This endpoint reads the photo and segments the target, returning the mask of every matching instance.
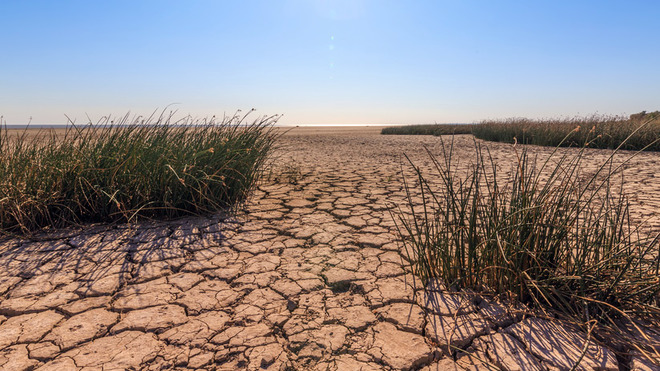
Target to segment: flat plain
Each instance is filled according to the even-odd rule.
[[[580,330],[480,295],[448,293],[432,285],[424,289],[406,267],[408,257],[402,250],[391,211],[407,204],[403,178],[414,174],[403,153],[432,178],[433,166],[425,149],[438,156],[451,139],[428,136],[381,136],[379,127],[299,127],[284,130],[269,170],[238,216],[219,215],[125,225],[96,225],[39,235],[31,240],[0,238],[0,370],[177,369],[251,369],[379,370],[418,369],[432,370],[517,369],[531,370],[570,369],[578,360],[582,369],[658,369],[637,355],[622,359]],[[660,153],[640,153],[625,164],[623,191],[630,196],[633,222],[645,222],[647,232],[660,232]],[[467,134],[452,139],[459,170],[467,173],[477,143],[485,145],[504,175],[515,165],[517,146],[477,141]],[[592,171],[612,154],[610,150],[588,150],[585,172]],[[657,328],[646,328],[655,348],[660,350],[660,333]],[[531,153],[542,159],[554,150],[546,147],[529,147]],[[632,153],[622,152],[619,162]]]

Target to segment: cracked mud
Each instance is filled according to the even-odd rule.
[[[274,171],[250,198],[245,213],[231,219],[220,216],[118,226],[91,226],[79,231],[57,231],[32,241],[0,239],[0,370],[78,370],[165,369],[274,370],[295,369],[334,370],[479,370],[484,369],[523,370],[570,369],[585,351],[579,369],[617,370],[623,366],[611,350],[590,340],[582,333],[560,323],[512,312],[509,307],[479,296],[444,292],[431,287],[424,291],[406,268],[408,258],[400,246],[389,208],[406,204],[400,173],[408,171],[400,156],[404,151],[421,167],[431,166],[422,146],[438,154],[439,138],[379,136],[377,129],[326,132],[298,129],[281,138],[283,145]],[[635,218],[651,220],[651,228],[660,229],[660,188],[657,184],[659,154],[642,154],[629,164],[636,177],[636,187],[644,186],[645,192],[634,193]],[[496,160],[506,164],[516,156],[508,145],[492,143],[490,147]],[[625,366],[645,371],[658,368],[644,359],[632,357]],[[471,137],[457,137],[456,150],[469,152],[473,146]],[[607,151],[594,151],[594,157],[607,157]],[[647,330],[660,340],[657,329]]]

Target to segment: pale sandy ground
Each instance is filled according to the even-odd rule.
[[[586,334],[560,324],[510,311],[508,307],[485,298],[422,289],[416,279],[405,270],[406,254],[401,251],[389,208],[406,202],[400,172],[411,174],[401,155],[405,153],[424,170],[431,164],[423,146],[439,155],[440,138],[416,136],[380,136],[378,127],[363,128],[293,128],[282,137],[273,170],[250,199],[244,215],[228,219],[220,216],[126,226],[98,226],[41,237],[41,241],[0,240],[0,370],[182,369],[260,369],[377,370],[384,369],[471,370],[493,369],[512,370],[570,369],[586,349],[579,369],[658,369],[635,358],[617,360],[612,351],[592,340],[586,348]],[[660,232],[660,154],[641,154],[627,165],[630,182],[624,189],[632,194],[634,220],[646,219],[651,230]],[[474,144],[470,136],[458,136],[454,144],[461,168],[468,166]],[[495,160],[506,169],[516,157],[511,145],[488,143]],[[611,152],[590,150],[589,163],[602,162]],[[652,327],[648,331],[660,344],[660,333]],[[551,149],[537,147],[532,150],[542,156]]]

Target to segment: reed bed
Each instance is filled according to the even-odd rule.
[[[168,219],[191,214],[198,215],[211,213],[238,205],[253,187],[277,137],[272,127],[278,116],[261,117],[248,124],[247,115],[226,117],[221,120],[184,118],[176,120],[173,113],[131,118],[127,115],[115,121],[108,117],[82,126],[70,123],[63,132],[43,130],[35,135],[27,131],[12,135],[6,127],[0,132],[0,233],[27,234],[38,229],[64,227],[89,222],[130,222],[145,218]]]
[[[518,118],[484,121],[474,126],[472,132],[476,138],[490,141],[528,144],[545,146],[582,147],[609,149],[616,149],[622,144],[621,149],[628,150],[639,150],[660,151],[660,112],[647,113],[642,112],[627,118],[612,116],[603,116],[595,115],[588,117],[581,117],[557,119],[537,120]]]
[[[437,136],[446,135],[471,134],[472,125],[468,124],[432,124],[428,125],[419,125],[397,126],[383,128],[380,134],[387,135],[432,135]]]
[[[584,174],[582,164],[587,151],[584,147],[576,153],[556,150],[546,159],[532,158],[526,149],[516,150],[517,161],[507,174],[502,174],[485,147],[475,142],[474,159],[466,176],[460,176],[456,169],[457,159],[452,157],[453,145],[442,144],[443,156],[439,158],[429,154],[435,169],[432,180],[410,161],[417,178],[404,180],[409,205],[395,213],[396,223],[414,272],[426,282],[434,278],[452,290],[471,290],[492,293],[583,324],[596,323],[595,335],[607,342],[608,334],[621,334],[614,328],[624,320],[660,320],[660,233],[653,234],[630,222],[629,202],[617,182],[622,165],[615,165],[616,150],[594,173]]]
[[[524,118],[513,118],[501,120],[485,120],[478,124],[426,125],[413,125],[383,128],[380,134],[391,135],[436,135],[471,134],[480,139],[489,141],[526,144],[557,147],[582,147],[606,149],[616,149],[623,143],[620,149],[627,150],[635,150],[660,151],[660,111],[647,113],[644,111],[627,117],[595,115],[583,117],[548,119],[537,120]]]

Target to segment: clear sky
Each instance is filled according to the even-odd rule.
[[[580,114],[627,114],[660,108],[660,0],[596,1],[388,0],[153,0],[59,1],[1,0],[0,5],[0,113],[8,124],[43,123],[65,123],[65,114],[82,121],[108,114],[147,113],[173,103],[179,113],[202,117],[256,108],[259,114],[284,114],[281,124],[398,124],[471,122],[489,118],[574,116]]]

